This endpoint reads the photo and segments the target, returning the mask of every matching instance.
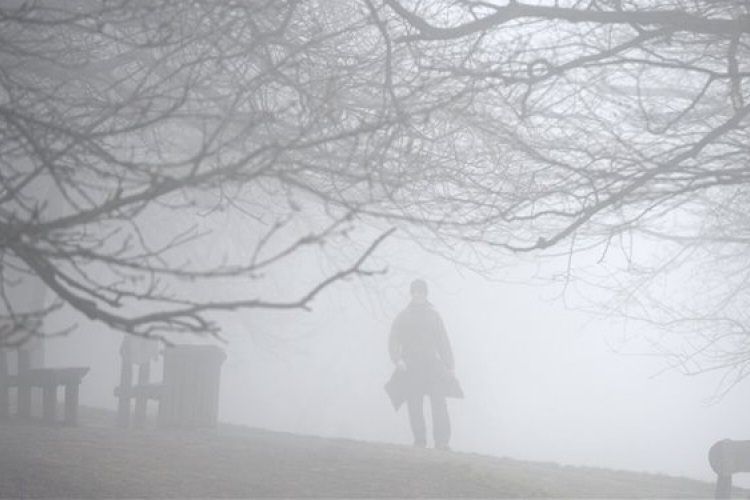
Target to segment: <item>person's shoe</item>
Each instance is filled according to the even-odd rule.
[[[426,448],[426,442],[422,441],[415,441],[413,445],[414,448],[419,448],[423,449]]]
[[[435,446],[436,451],[437,450],[449,452],[452,451],[449,445],[445,444],[439,444]]]

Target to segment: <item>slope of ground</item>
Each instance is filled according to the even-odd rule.
[[[409,447],[284,434],[226,425],[210,431],[155,430],[124,430],[113,428],[114,416],[107,412],[83,410],[81,424],[78,428],[50,427],[14,420],[0,421],[0,497],[81,498],[362,497],[629,498],[712,498],[713,484],[693,480],[648,474],[536,463],[472,454],[413,449]],[[739,497],[747,498],[747,491],[738,492]]]

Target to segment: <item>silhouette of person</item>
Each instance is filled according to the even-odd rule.
[[[411,301],[405,309],[398,314],[393,323],[389,338],[389,354],[397,369],[389,384],[399,385],[398,391],[406,403],[415,447],[425,448],[426,444],[426,426],[424,412],[424,396],[430,397],[434,440],[436,449],[449,450],[451,428],[446,397],[463,397],[463,393],[454,374],[454,359],[451,345],[442,318],[428,301],[428,288],[425,280],[417,279],[410,284]],[[394,401],[397,410],[400,404]]]

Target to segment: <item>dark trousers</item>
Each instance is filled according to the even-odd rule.
[[[436,447],[447,447],[449,443],[451,435],[451,430],[446,398],[443,396],[438,396],[430,395],[433,429],[433,435]],[[424,395],[410,396],[407,400],[407,407],[411,426],[414,437],[415,445],[422,446],[426,445],[426,425],[424,413]]]

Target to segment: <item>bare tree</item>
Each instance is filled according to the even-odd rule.
[[[343,24],[315,2],[124,2],[25,2],[0,9],[0,344],[16,344],[49,332],[41,321],[63,303],[118,330],[137,335],[158,336],[170,333],[219,334],[212,313],[251,308],[305,308],[322,289],[339,280],[373,273],[364,263],[390,231],[386,229],[333,269],[309,284],[301,279],[294,297],[273,297],[262,278],[306,252],[327,252],[326,243],[350,242],[358,206],[370,202],[364,197],[334,207],[342,194],[374,180],[366,166],[389,146],[393,116],[375,100],[362,97],[379,95],[382,51],[365,42],[353,48],[352,39],[368,40],[369,16],[353,8]],[[195,259],[201,249],[216,243],[221,231],[218,216],[232,211],[240,251],[224,251],[221,258]],[[40,285],[53,293],[55,301],[48,307],[31,307],[21,290]],[[211,294],[194,295],[210,287]]]
[[[303,251],[324,251],[374,219],[429,239],[432,249],[450,256],[461,243],[494,262],[499,250],[522,255],[542,251],[568,254],[567,280],[581,276],[577,262],[609,265],[595,284],[608,287],[612,308],[666,325],[712,317],[735,329],[708,333],[700,321],[701,344],[692,344],[693,355],[729,332],[736,343],[720,349],[747,373],[747,346],[744,280],[729,280],[704,307],[667,304],[656,288],[666,276],[685,276],[685,268],[721,258],[730,273],[745,267],[744,195],[749,171],[750,13],[742,0],[645,2],[614,0],[516,2],[371,0],[212,2],[79,1],[36,2],[0,9],[0,218],[2,265],[3,338],[9,342],[42,332],[39,323],[50,311],[22,309],[12,296],[17,281],[37,278],[63,302],[120,330],[148,336],[170,331],[217,333],[212,312],[257,307],[304,307],[324,287],[341,278],[367,273],[363,263],[387,233],[360,248],[347,264],[308,286],[298,299],[262,298],[256,283],[274,266],[284,267]],[[241,250],[202,264],[187,258],[217,236],[216,220],[242,216]],[[230,299],[195,299],[194,289],[235,280]],[[643,248],[656,240],[665,249],[660,263]]]
[[[456,165],[456,172],[441,171],[439,189],[445,200],[424,217],[424,204],[406,203],[417,194],[412,183],[403,185],[401,202],[408,218],[427,221],[427,227],[441,238],[520,253],[543,251],[569,255],[565,279],[587,279],[605,290],[606,307],[622,315],[647,319],[666,331],[680,332],[680,343],[669,351],[688,372],[728,368],[731,384],[747,376],[750,365],[747,307],[747,230],[745,213],[750,153],[750,7],[745,1],[675,1],[666,2],[596,1],[483,2],[463,0],[428,2],[384,0],[380,12],[394,16],[390,38],[393,47],[408,47],[412,65],[436,87],[451,94],[433,120],[452,130],[451,139],[420,151],[421,166],[427,171],[444,161]],[[437,85],[441,78],[451,81],[452,89]],[[585,274],[598,264],[596,275]],[[706,291],[707,279],[715,286]]]

